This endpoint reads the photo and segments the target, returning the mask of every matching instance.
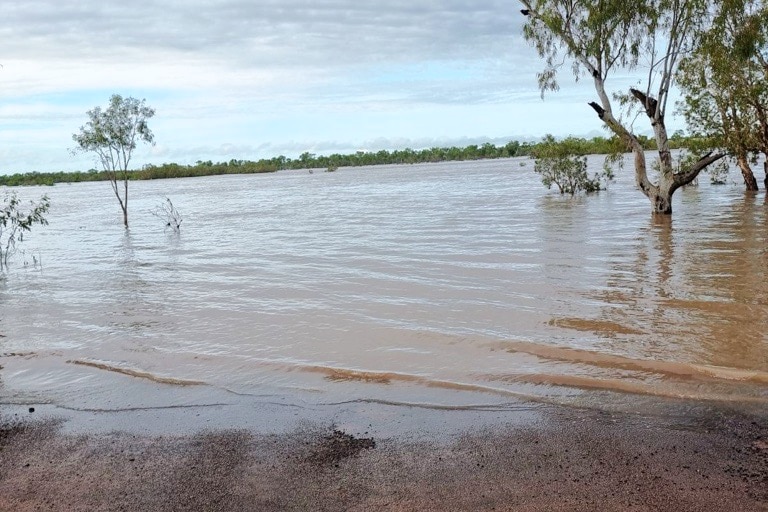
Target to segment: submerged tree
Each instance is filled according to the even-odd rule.
[[[180,227],[183,219],[180,213],[173,204],[170,198],[166,197],[165,201],[154,208],[150,213],[164,222],[166,228],[170,228],[176,234],[180,233]]]
[[[667,214],[672,213],[672,196],[677,189],[691,182],[710,164],[722,158],[723,154],[706,154],[677,173],[672,158],[665,119],[670,91],[682,56],[691,50],[702,21],[706,19],[708,2],[704,0],[656,0],[633,2],[618,0],[521,0],[525,8],[522,12],[527,18],[524,33],[525,38],[532,43],[546,63],[545,70],[538,75],[541,92],[558,90],[557,74],[567,60],[577,80],[587,74],[593,81],[598,101],[589,103],[603,123],[633,152],[636,184],[649,199],[654,213]],[[641,62],[649,64],[641,86],[618,95],[621,104],[634,105],[647,117],[653,130],[658,150],[659,172],[655,184],[648,176],[645,150],[631,126],[615,112],[606,84],[618,71],[637,70]]]
[[[760,151],[768,157],[768,3],[764,0],[727,0],[717,3],[711,24],[692,54],[683,59],[678,80],[685,97],[680,106],[692,133],[706,138],[732,155],[741,171],[748,190],[757,190],[758,186],[750,164]],[[768,160],[766,160],[766,184],[768,188]]]
[[[50,206],[49,198],[45,195],[37,202],[29,201],[29,208],[25,209],[23,203],[18,197],[16,192],[5,196],[0,207],[0,270],[7,266],[9,256],[15,252],[18,243],[22,242],[25,233],[30,231],[35,224],[47,225],[49,221],[44,217]]]
[[[128,199],[129,163],[139,141],[154,145],[154,136],[148,127],[147,122],[155,114],[155,110],[147,106],[144,99],[140,100],[131,97],[125,98],[117,94],[111,96],[107,110],[97,107],[87,112],[89,120],[73,137],[78,147],[74,150],[95,153],[103,169],[108,175],[109,180],[120,205],[123,215],[124,226],[128,229]],[[122,195],[121,191],[120,180],[122,180]]]
[[[552,135],[547,135],[541,143],[537,144],[532,156],[535,160],[534,171],[541,176],[543,183],[548,189],[555,185],[561,194],[568,194],[572,196],[581,191],[589,193],[598,191],[605,188],[604,184],[614,178],[610,166],[606,165],[602,173],[596,173],[591,179],[587,172],[587,163],[586,152],[582,149],[578,139],[570,138],[557,142]]]

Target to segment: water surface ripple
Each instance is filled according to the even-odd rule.
[[[7,400],[39,399],[65,405],[75,402],[127,405],[138,397],[126,397],[127,382],[151,380],[155,386],[202,384],[240,394],[301,394],[321,401],[370,400],[462,405],[521,397],[539,401],[609,404],[649,396],[762,404],[768,400],[768,310],[767,202],[763,193],[747,196],[739,185],[687,187],[676,194],[674,219],[654,219],[626,170],[607,192],[590,197],[564,198],[541,187],[527,159],[345,169],[332,173],[300,171],[131,183],[131,230],[126,233],[107,183],[91,183],[19,190],[24,197],[51,196],[50,226],[34,231],[0,283],[0,353],[4,354],[0,390]],[[163,230],[162,222],[148,213],[168,195],[184,216],[180,237]]]

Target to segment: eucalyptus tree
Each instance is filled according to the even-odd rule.
[[[89,121],[72,136],[77,145],[74,151],[92,152],[96,154],[103,169],[107,175],[123,214],[124,227],[128,229],[128,198],[129,164],[139,141],[154,145],[154,136],[148,127],[147,121],[155,115],[155,110],[146,105],[146,101],[114,94],[110,97],[109,105],[105,110],[98,106],[87,112]]]
[[[725,148],[735,159],[742,173],[747,190],[757,190],[758,186],[750,165],[751,157],[761,152],[766,155],[765,170],[765,184],[768,188],[768,3],[764,0],[726,0],[718,3],[710,27],[703,35],[695,51],[682,62],[679,83],[684,94],[681,109],[692,133],[709,139],[712,144]]]
[[[706,19],[708,2],[704,0],[650,0],[631,2],[624,0],[521,0],[527,21],[524,27],[524,36],[535,48],[547,65],[538,76],[541,93],[558,90],[558,73],[567,62],[577,79],[587,76],[593,81],[597,100],[589,103],[605,126],[620,138],[633,153],[636,184],[649,199],[654,213],[672,214],[672,195],[680,187],[692,182],[703,169],[724,155],[709,153],[679,169],[673,163],[665,120],[670,93],[682,57],[693,48],[700,25]],[[645,151],[631,124],[614,109],[614,101],[620,106],[637,107],[648,120],[653,130],[658,150],[659,172],[655,182],[649,178]],[[610,80],[627,71],[637,72],[641,85],[618,94],[610,94],[608,87]]]

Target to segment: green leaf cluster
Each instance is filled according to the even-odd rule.
[[[154,136],[148,126],[148,120],[155,115],[155,110],[146,105],[145,101],[130,97],[124,98],[117,93],[110,97],[109,106],[105,109],[97,107],[87,112],[88,122],[72,137],[78,146],[73,151],[91,152],[96,155],[109,181],[123,213],[124,227],[128,229],[128,182],[130,178],[129,165],[138,141],[154,145]],[[122,193],[117,181],[122,180]]]
[[[586,74],[598,78],[605,79],[611,71],[617,68],[633,69],[637,64],[643,51],[648,45],[648,35],[654,33],[659,22],[658,13],[654,12],[652,2],[630,2],[615,0],[533,0],[522,2],[532,14],[523,29],[523,35],[535,48],[545,63],[545,69],[537,75],[541,92],[558,90],[557,74],[566,61],[570,61],[572,72],[577,80]]]
[[[155,110],[147,106],[145,100],[139,100],[131,97],[125,98],[118,94],[110,96],[109,105],[105,110],[98,106],[87,112],[88,121],[78,132],[73,135],[73,139],[78,146],[76,150],[96,153],[105,171],[127,171],[133,151],[137,148],[137,142],[154,143],[154,136],[148,126],[148,120],[155,115]]]
[[[768,3],[764,0],[726,0],[714,4],[710,24],[702,34],[694,51],[683,60],[678,79],[684,98],[678,105],[678,109],[685,117],[691,132],[708,140],[711,148],[722,148],[735,158],[741,168],[748,186],[750,181],[756,186],[749,163],[754,163],[756,154],[763,153],[768,157]]]
[[[537,145],[531,156],[536,159],[533,171],[541,176],[542,182],[548,189],[555,185],[561,194],[568,194],[572,196],[581,191],[588,193],[596,192],[605,188],[605,184],[613,179],[613,174],[611,168],[606,166],[602,173],[596,173],[591,179],[587,172],[587,148],[582,143],[582,139],[570,138],[557,142],[552,135],[547,135],[541,143]]]
[[[540,91],[557,90],[557,72],[568,62],[577,80],[585,74],[593,79],[596,97],[588,104],[606,128],[621,139],[634,156],[635,180],[638,188],[650,201],[654,213],[667,215],[672,213],[672,196],[677,189],[693,181],[704,168],[722,158],[722,153],[704,155],[682,172],[675,173],[670,151],[671,145],[665,122],[667,104],[682,58],[695,48],[698,35],[708,19],[709,0],[646,0],[631,2],[623,0],[521,0],[527,20],[523,32],[524,36],[536,49],[545,62],[545,70],[538,76]],[[653,132],[661,170],[653,179],[649,176],[646,149],[633,128],[637,116],[646,117]],[[637,73],[638,85],[623,91],[609,91],[608,82],[620,73]],[[618,100],[619,110],[614,112],[613,100]]]

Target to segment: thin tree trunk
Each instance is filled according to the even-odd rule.
[[[652,203],[653,213],[671,214],[671,193],[662,192],[660,187],[652,183],[648,178],[645,151],[637,137],[623,126],[619,121],[614,118],[610,109],[610,102],[604,89],[602,80],[597,73],[593,73],[597,90],[601,98],[602,106],[594,102],[588,103],[597,113],[599,118],[604,122],[609,129],[623,140],[631,150],[634,156],[635,178],[637,186]]]
[[[764,169],[765,176],[764,180],[764,184],[767,191],[768,189],[768,153],[765,154]]]
[[[128,181],[126,177],[124,180],[124,202],[123,207],[124,225],[127,230],[128,228]]]
[[[737,164],[741,172],[745,182],[746,190],[751,191],[758,191],[758,186],[757,181],[755,177],[747,159],[745,155],[741,154],[737,156]]]

